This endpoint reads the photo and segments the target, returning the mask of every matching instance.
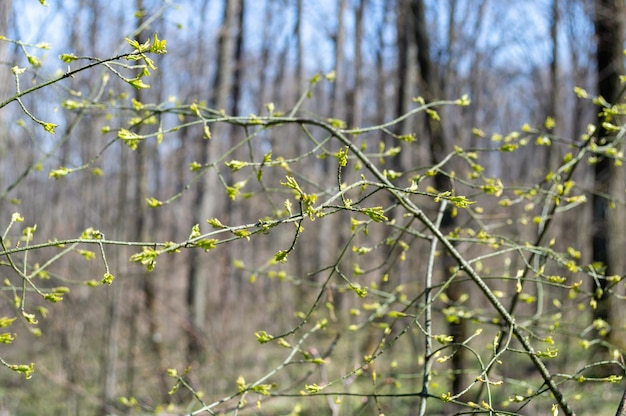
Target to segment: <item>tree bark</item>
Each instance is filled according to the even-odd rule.
[[[164,364],[164,354],[161,342],[162,337],[157,306],[158,290],[155,279],[142,268],[137,280],[138,289],[133,300],[133,310],[131,318],[131,336],[129,340],[129,366],[127,373],[130,397],[134,389],[135,373],[132,369],[139,357],[136,353],[139,340],[137,336],[141,312],[145,312],[145,318],[148,323],[148,346],[151,350],[157,374],[160,399],[165,403],[168,399],[168,382]],[[148,196],[148,182],[147,167],[150,142],[146,141],[138,146],[134,153],[134,184],[133,197],[131,201],[132,211],[130,230],[133,239],[140,241],[150,241],[149,228],[150,214],[146,200]],[[140,12],[137,21],[137,29],[143,25],[146,14],[143,0],[136,0],[135,5],[136,10]],[[140,103],[144,100],[143,89],[136,89],[134,98]],[[145,40],[139,32],[135,38],[140,43]],[[139,134],[143,126],[139,125],[137,129]]]
[[[334,61],[335,79],[332,85],[332,94],[330,106],[330,112],[329,116],[341,120],[344,116],[343,106],[344,82],[345,78],[345,64],[344,60],[345,50],[345,40],[346,34],[344,17],[347,3],[346,0],[339,0],[337,13],[338,19],[337,26],[337,30],[334,36],[335,57]]]
[[[302,93],[302,89],[305,87],[304,82],[305,73],[304,70],[304,34],[302,28],[302,24],[304,17],[303,0],[296,0],[296,18],[297,20],[295,28],[295,33],[297,40],[297,48],[296,54],[297,58],[296,67],[296,78],[295,83],[296,87],[296,102]]]
[[[550,30],[550,34],[552,45],[552,57],[550,65],[550,89],[548,111],[548,115],[554,118],[557,126],[559,102],[559,68],[558,64],[559,46],[558,37],[559,15],[559,4],[558,0],[553,0],[552,5],[552,17]],[[547,172],[556,168],[559,161],[559,155],[554,144],[547,147]]]
[[[345,69],[345,41],[346,35],[345,20],[345,16],[347,4],[347,0],[339,0],[337,7],[337,28],[334,36],[334,44],[335,52],[334,61],[335,79],[332,86],[331,98],[328,117],[343,120],[346,114],[345,108],[347,106],[345,93],[344,82],[346,78]],[[318,240],[316,244],[319,248],[318,253],[317,264],[323,268],[331,265],[334,260],[333,257],[336,252],[336,248],[341,246],[342,242],[327,238],[337,226],[337,221],[339,216],[330,216],[320,220],[320,227],[317,236]],[[320,183],[326,182],[330,175],[335,175],[336,169],[332,164],[331,158],[327,157],[318,166],[320,178]]]
[[[350,98],[349,113],[347,120],[348,126],[354,128],[358,127],[362,124],[363,110],[363,95],[364,91],[362,69],[363,62],[362,57],[363,27],[363,16],[367,0],[360,0],[354,11],[355,26],[354,33],[354,82]]]
[[[594,167],[594,193],[592,199],[592,217],[594,226],[592,238],[593,261],[603,264],[604,268],[601,274],[608,276],[615,273],[624,273],[618,268],[624,264],[618,263],[623,256],[617,253],[623,253],[623,244],[619,250],[615,250],[617,242],[623,242],[621,237],[622,229],[614,222],[623,215],[623,208],[617,203],[615,208],[610,208],[611,200],[620,200],[624,188],[616,189],[616,185],[623,184],[623,171],[614,165],[610,159],[602,157]],[[610,103],[614,103],[621,98],[616,96],[620,89],[619,76],[623,71],[623,60],[622,47],[624,39],[624,8],[622,0],[595,0],[595,31],[597,43],[596,53],[598,94]],[[602,319],[612,324],[611,308],[607,291],[607,279],[601,278],[596,286],[597,307],[594,311],[594,319]],[[598,137],[600,144],[610,144],[614,139],[602,126],[603,120],[601,115],[597,121]]]
[[[409,61],[409,41],[410,27],[409,22],[411,16],[406,13],[409,9],[409,0],[400,0],[397,6],[398,7],[396,19],[397,47],[397,85],[395,89],[397,91],[395,99],[395,111],[394,115],[397,117],[407,112],[407,104],[410,88],[406,87],[410,85],[410,80],[408,75]],[[402,121],[396,125],[395,134],[404,134],[406,122]],[[402,172],[401,158],[395,156],[393,168]]]
[[[244,22],[245,11],[244,6],[245,2],[242,0],[239,1],[239,7],[237,11],[237,32],[235,44],[234,62],[235,62],[232,85],[232,101],[230,113],[235,116],[239,114],[239,108],[241,96],[241,87],[243,84],[243,75],[244,62],[243,58],[244,46],[244,33],[245,29]]]
[[[204,353],[201,343],[202,335],[206,328],[207,308],[208,278],[218,278],[218,273],[209,276],[198,251],[193,248],[189,260],[189,266],[187,278],[187,306],[191,329],[188,335],[187,346],[188,358],[190,362],[197,361],[202,362]],[[232,83],[230,78],[233,71],[233,59],[235,44],[232,31],[235,26],[240,0],[234,1],[225,0],[222,21],[218,39],[218,52],[209,105],[218,110],[226,110],[231,90]],[[215,178],[206,175],[201,182],[195,196],[192,206],[194,222],[200,224],[217,212],[215,195],[219,185],[215,182]],[[223,130],[219,124],[212,128],[212,140],[203,140],[202,145],[200,163],[204,165],[210,161],[212,153],[219,154],[221,148],[229,144],[224,143]]]
[[[0,1],[0,34],[9,35],[9,21],[12,11],[12,0]],[[11,72],[9,66],[5,67],[0,67],[0,97],[4,98],[9,96],[12,88]],[[9,42],[0,42],[0,62],[11,62]],[[10,147],[9,140],[5,140],[3,136],[0,142],[0,155],[7,155]],[[9,166],[2,166],[0,173],[4,178],[8,177],[9,170]],[[7,126],[5,113],[4,110],[0,116],[0,123]],[[0,188],[0,202],[2,199],[2,195],[6,189]],[[4,185],[4,180],[1,184]]]
[[[413,14],[413,29],[414,37],[417,48],[417,61],[420,78],[420,87],[426,102],[433,101],[437,95],[437,87],[440,83],[436,76],[434,66],[430,52],[430,39],[427,29],[425,4],[423,0],[411,0],[411,10]],[[443,159],[448,151],[443,129],[439,121],[433,120],[431,116],[425,115],[425,126],[429,141],[431,165],[435,165]],[[465,348],[459,348],[451,358],[451,364],[453,373],[452,390],[455,394],[462,390],[464,385],[463,371],[465,367]],[[453,337],[455,342],[463,342],[467,337],[466,321],[462,320],[458,323],[450,323],[448,333]],[[448,177],[441,172],[437,172],[434,178],[436,189],[440,192],[451,190],[452,185]],[[459,283],[453,282],[446,291],[449,299],[453,302],[457,302],[464,293],[464,287]],[[444,234],[455,226],[456,221],[452,214],[451,208],[446,208],[441,225]],[[441,259],[441,274],[443,279],[447,279],[454,264],[450,256],[444,255]]]

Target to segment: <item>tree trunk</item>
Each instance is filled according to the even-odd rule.
[[[350,98],[351,100],[349,107],[349,114],[347,120],[348,127],[355,128],[361,126],[363,115],[363,91],[364,87],[363,83],[362,66],[362,54],[363,30],[363,15],[367,0],[360,0],[354,11],[355,26],[353,46],[354,48],[354,83]]]
[[[375,58],[376,88],[376,113],[373,118],[373,122],[378,125],[383,124],[387,118],[387,113],[385,109],[388,105],[388,100],[385,93],[388,80],[391,78],[387,76],[385,69],[385,59],[384,55],[385,51],[385,40],[383,34],[385,26],[386,27],[388,17],[393,13],[389,11],[385,11],[384,15],[381,17],[381,21],[376,31],[377,33]],[[389,135],[384,132],[380,132],[380,140],[385,141]],[[397,52],[398,56],[402,53],[399,47]]]
[[[409,53],[410,15],[406,14],[409,9],[409,0],[400,0],[398,6],[396,21],[397,45],[397,70],[395,106],[395,118],[407,112],[408,95],[411,93],[409,71]],[[395,133],[400,135],[405,133],[405,129],[406,121],[402,121],[395,126]],[[395,157],[393,162],[394,164],[393,168],[398,171],[402,171],[401,161],[401,157]]]
[[[132,369],[139,357],[137,344],[140,340],[137,335],[142,308],[148,323],[148,345],[153,355],[153,363],[157,370],[160,399],[164,402],[168,400],[168,381],[164,365],[163,352],[161,342],[161,333],[157,303],[158,291],[155,279],[143,267],[137,280],[138,289],[135,295],[143,300],[141,307],[138,299],[134,299],[131,320],[131,336],[129,340],[129,367],[127,371],[129,393],[131,397],[134,390],[135,373]],[[148,194],[147,157],[149,150],[149,142],[147,141],[138,146],[134,153],[134,184],[133,197],[131,202],[132,214],[130,228],[131,238],[140,241],[150,241],[149,224],[150,214],[146,201]],[[146,15],[143,0],[136,0],[135,6],[136,10],[140,11],[136,27],[140,28],[143,24]],[[134,98],[139,102],[143,102],[143,89],[137,89]],[[140,42],[145,41],[139,32],[135,40]],[[140,134],[141,125],[136,128]]]
[[[334,59],[335,79],[332,85],[332,92],[328,117],[343,120],[346,114],[345,86],[344,82],[346,78],[345,69],[345,41],[346,35],[345,20],[345,16],[347,4],[347,0],[338,0],[337,13],[337,29],[334,35],[334,42],[335,54]],[[319,232],[317,234],[318,241],[315,243],[319,248],[318,252],[317,265],[323,268],[331,265],[334,260],[333,256],[336,252],[337,247],[341,247],[342,242],[329,239],[328,236],[332,234],[332,230],[336,229],[339,216],[333,215],[320,220]],[[320,183],[326,182],[330,175],[335,175],[336,169],[336,165],[332,165],[331,158],[327,156],[318,166],[319,171]]]
[[[12,13],[12,0],[4,0],[0,2],[0,33],[4,35],[9,35],[9,20]],[[4,98],[9,97],[12,90],[12,83],[11,70],[7,67],[0,67],[0,97]],[[0,42],[0,62],[11,62],[9,42]],[[10,147],[9,141],[3,137],[0,141],[0,155],[7,155]],[[8,165],[1,168],[0,173],[3,177],[8,177],[9,169]],[[0,123],[4,126],[8,125],[4,110],[0,116]],[[0,200],[1,202],[5,193],[5,189],[0,188]]]
[[[212,277],[207,275],[207,268],[203,267],[203,262],[198,250],[192,249],[189,261],[189,266],[187,280],[187,305],[191,329],[188,335],[187,346],[188,358],[190,362],[197,361],[202,362],[204,353],[200,340],[206,328],[208,285],[208,277],[218,278],[220,273],[214,273]],[[209,105],[218,110],[226,109],[231,88],[231,81],[230,77],[233,72],[234,39],[232,35],[236,20],[240,1],[231,1],[225,0],[223,17],[218,40],[218,53],[216,66]],[[194,222],[200,224],[217,212],[215,192],[220,192],[213,176],[205,175],[195,195],[192,207]],[[222,147],[229,145],[224,140],[223,125],[216,125],[212,127],[212,140],[204,140],[201,145],[201,164],[206,165],[211,159],[212,153],[219,154]]]
[[[245,12],[244,7],[244,1],[240,0],[239,8],[236,10],[237,20],[236,38],[234,41],[234,68],[232,82],[232,100],[230,104],[230,114],[234,116],[239,115],[239,109],[241,98],[241,90],[240,86],[244,83],[242,74],[244,66],[243,56],[244,40],[245,36],[244,19]],[[231,250],[226,250],[222,253],[220,262],[225,266],[221,273],[226,280],[222,286],[223,294],[221,298],[223,302],[237,302],[236,297],[241,296],[243,283],[241,273],[233,276],[232,269],[232,254]],[[225,198],[223,211],[225,214],[224,220],[228,223],[239,223],[241,212],[230,198]],[[230,170],[228,170],[223,175],[229,183],[232,177]],[[222,309],[228,308],[228,304],[223,304]],[[232,131],[232,126],[227,126],[228,130]],[[227,135],[232,135],[237,132],[232,132]],[[238,311],[243,311],[240,307]]]
[[[244,20],[245,12],[244,7],[245,1],[240,0],[239,8],[237,12],[237,32],[235,44],[234,62],[235,62],[232,85],[232,101],[230,113],[235,116],[239,114],[239,108],[241,97],[241,87],[244,83],[243,76],[242,76],[244,65],[243,55],[244,47],[244,30],[245,32]]]
[[[420,77],[420,88],[427,103],[436,98],[438,81],[430,53],[430,41],[427,29],[425,4],[423,0],[411,0],[411,8],[413,15],[413,25],[414,37],[417,48],[417,60]],[[434,120],[429,116],[425,114],[425,126],[429,141],[431,164],[435,165],[443,159],[447,152],[447,147],[443,129],[439,121]],[[453,373],[452,390],[456,394],[463,389],[464,383],[463,371],[465,367],[465,348],[459,348],[451,358],[451,364]],[[463,342],[467,337],[466,321],[462,320],[458,323],[449,323],[448,335],[453,336],[455,342]],[[464,293],[464,287],[459,283],[452,283],[446,292],[451,302],[457,302]],[[452,186],[447,176],[438,172],[434,177],[436,189],[440,192],[451,190]],[[455,226],[456,221],[450,208],[446,208],[441,225],[442,230],[445,234]],[[441,275],[443,279],[448,279],[451,267],[455,265],[450,256],[444,255],[441,259]]]
[[[620,274],[624,272],[621,262],[624,245],[619,250],[615,250],[617,243],[624,241],[621,237],[623,223],[616,227],[615,221],[623,216],[623,207],[619,204],[615,204],[615,208],[610,208],[611,201],[620,200],[624,189],[616,189],[617,185],[623,186],[623,170],[617,167],[607,158],[600,158],[594,169],[594,191],[592,201],[592,215],[594,227],[592,238],[593,261],[602,264],[605,269],[600,273],[609,276],[616,273]],[[595,0],[595,31],[597,42],[596,57],[598,94],[611,104],[620,99],[616,95],[620,89],[619,76],[623,71],[623,57],[622,50],[624,38],[624,8],[622,0]],[[594,311],[594,319],[602,319],[612,324],[611,308],[607,291],[607,279],[601,278],[596,287],[597,307]],[[600,117],[597,122],[598,133],[597,137],[601,144],[610,144],[614,138],[601,126],[604,120]],[[616,328],[620,325],[615,321]]]
[[[550,89],[548,111],[548,116],[555,118],[555,129],[559,125],[558,121],[559,95],[559,70],[558,61],[559,47],[558,37],[559,15],[559,4],[558,0],[553,0],[552,7],[552,18],[550,31],[552,46],[552,57],[550,65]],[[558,166],[559,160],[559,156],[556,146],[553,144],[547,147],[546,163],[547,161],[547,171],[550,171]]]
[[[332,95],[330,105],[329,117],[340,119],[344,118],[343,103],[344,86],[345,74],[345,64],[344,60],[345,50],[345,21],[344,17],[346,10],[346,0],[339,0],[337,13],[338,19],[337,26],[337,30],[334,36],[335,57],[334,61],[335,79],[332,85]]]
[[[297,57],[296,70],[296,95],[295,99],[297,101],[304,87],[304,78],[305,76],[303,58],[304,60],[304,34],[302,28],[302,24],[304,17],[303,0],[297,0],[296,5],[296,18],[297,20],[295,29],[297,40],[297,49],[296,53]]]

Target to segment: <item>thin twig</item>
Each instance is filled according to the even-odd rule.
[[[434,264],[438,239],[434,238],[431,241],[431,245],[427,268],[424,294],[425,300],[424,325],[424,329],[426,333],[425,340],[425,348],[424,355],[425,359],[423,375],[422,394],[420,405],[419,414],[422,416],[426,414],[428,387],[433,363],[432,348],[433,350],[432,339],[432,297],[431,293],[433,278]],[[435,226],[440,227],[447,205],[447,201],[443,200],[440,206],[437,218],[436,217]]]

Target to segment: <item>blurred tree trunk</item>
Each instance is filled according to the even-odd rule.
[[[397,40],[396,38],[397,56],[397,83],[395,101],[395,109],[394,116],[397,117],[407,112],[407,108],[408,98],[412,91],[409,73],[409,49],[410,23],[410,14],[406,14],[409,9],[409,0],[399,0],[397,7],[396,26]],[[399,135],[405,133],[406,125],[406,120],[398,123],[395,128],[395,133]],[[393,159],[393,170],[402,171],[401,160],[400,156]],[[393,144],[387,142],[388,146]],[[386,136],[388,141],[391,139]]]
[[[189,318],[193,329],[190,333],[187,345],[188,360],[202,362],[204,353],[200,341],[206,329],[208,285],[208,279],[221,279],[219,267],[205,268],[199,250],[193,249],[191,253],[187,279],[187,303]],[[220,110],[226,110],[231,87],[231,75],[233,71],[233,59],[235,44],[232,34],[236,21],[240,0],[234,1],[225,0],[221,25],[218,37],[217,59],[209,103],[210,107]],[[192,208],[195,223],[201,224],[212,215],[216,215],[219,211],[216,206],[216,192],[223,192],[213,177],[205,175],[195,195]],[[210,161],[212,154],[219,154],[221,148],[225,148],[229,144],[224,142],[225,138],[223,124],[212,125],[212,139],[203,140],[200,163],[204,165]]]
[[[12,13],[12,0],[4,0],[0,2],[0,34],[4,36],[9,36],[9,19]],[[0,69],[0,95],[0,99],[4,99],[9,96],[9,92],[13,91],[11,80],[11,73],[8,67]],[[6,42],[0,42],[0,62],[13,62],[9,57],[10,43]],[[0,141],[0,146],[4,146],[4,141]]]
[[[131,368],[136,365],[139,358],[137,343],[140,341],[137,335],[140,320],[145,319],[148,324],[148,345],[153,355],[152,362],[158,376],[159,398],[165,403],[168,399],[168,382],[164,364],[164,353],[162,349],[161,338],[162,337],[157,306],[158,289],[156,285],[157,280],[141,267],[137,278],[138,290],[136,296],[140,296],[143,301],[143,305],[138,301],[133,302],[133,312],[130,324],[131,337],[129,339],[129,357],[132,365],[127,370],[129,393],[134,392],[135,373]],[[134,153],[134,187],[130,213],[132,213],[130,229],[131,235],[131,240],[146,241],[150,240],[149,226],[150,214],[146,201],[148,194],[147,156],[149,151],[150,141],[145,141],[138,146]],[[135,5],[138,15],[136,27],[141,28],[147,16],[143,0],[136,0]],[[142,89],[136,89],[134,98],[139,102],[143,102],[144,94]],[[145,41],[142,34],[138,33],[135,39],[141,43]],[[140,124],[137,128],[139,135],[142,128]]]
[[[411,29],[409,10],[409,0],[400,0],[395,3],[395,21],[396,39],[395,50],[397,61],[394,71],[395,79],[393,102],[394,108],[391,116],[394,120],[407,112],[409,98],[413,91],[409,68],[411,44]],[[384,75],[385,71],[383,56],[384,50],[383,26],[388,17],[383,15],[383,21],[379,30],[378,47],[376,54],[376,63],[378,75],[377,102],[379,115],[375,123],[382,124],[385,120],[385,111],[386,103]],[[361,346],[361,355],[371,355],[377,350],[380,340],[380,332],[373,326],[368,329],[367,334]],[[390,169],[400,172],[403,172],[403,158],[399,155],[393,157],[388,161]],[[400,135],[406,133],[408,126],[405,119],[393,126],[394,134]],[[390,134],[384,133],[382,139],[387,148],[399,145],[397,141]],[[401,278],[404,274],[402,269],[408,266],[406,262],[394,265],[394,273]],[[382,275],[377,283],[379,290],[391,285],[391,280],[384,280]],[[389,250],[384,253],[384,258],[391,258],[393,249],[390,245]],[[394,197],[390,195],[387,204],[391,205],[396,202]],[[422,345],[414,344],[415,350],[417,354]],[[396,217],[392,221],[402,221],[401,217]],[[388,238],[393,238],[393,231]],[[394,215],[401,211],[395,210]],[[394,285],[401,282],[394,281]]]
[[[187,262],[188,266],[187,273],[186,304],[188,321],[186,328],[186,357],[188,364],[201,362],[203,358],[201,354],[203,349],[202,340],[202,331],[204,324],[204,308],[206,285],[202,288],[202,282],[198,282],[200,265],[199,254],[197,250],[191,249],[188,254]],[[195,154],[199,155],[197,162],[204,166],[208,163],[208,151],[204,148],[208,146],[204,139],[193,142],[194,137],[191,130],[186,130],[181,141],[181,147],[183,147],[186,139],[192,141]],[[205,178],[199,182],[189,207],[193,224],[200,222]],[[197,42],[198,47],[195,54],[197,65],[206,75],[209,64],[203,49],[204,42]],[[198,11],[199,16],[203,17],[207,15],[209,0],[204,0]],[[195,35],[199,39],[206,35],[201,25]],[[196,92],[192,89],[188,94],[194,101],[198,99]],[[180,168],[185,168],[182,156]]]
[[[240,0],[237,12],[237,32],[235,46],[234,60],[235,64],[232,83],[232,100],[230,114],[235,116],[239,114],[239,108],[241,99],[242,89],[244,82],[242,74],[245,65],[244,58],[244,40],[245,28],[244,24],[245,10],[245,0]]]
[[[376,111],[374,116],[373,123],[377,125],[383,124],[386,120],[387,116],[385,109],[388,105],[388,100],[385,93],[389,77],[386,74],[384,53],[385,51],[385,41],[383,33],[387,26],[389,17],[393,12],[386,10],[380,21],[376,31],[377,35],[376,40],[375,63],[375,71],[376,75],[375,88],[376,93],[375,97],[376,103]],[[380,140],[385,141],[389,135],[380,131]],[[398,55],[401,53],[400,48],[398,48]]]
[[[100,415],[105,416],[113,413],[113,406],[117,399],[116,388],[118,383],[117,366],[118,362],[120,315],[121,317],[120,303],[123,286],[129,287],[123,280],[118,280],[107,290],[105,316],[109,317],[104,323],[104,341],[102,357],[102,387],[101,398],[102,406],[100,410]],[[121,152],[120,163],[120,173],[118,179],[118,190],[116,210],[118,220],[116,234],[125,235],[128,202],[127,193],[128,174],[127,163],[127,152]],[[123,260],[129,257],[127,249],[120,249],[119,261],[115,269],[120,276],[126,275],[128,271],[127,263]]]
[[[474,3],[468,3],[470,7],[474,7],[477,11],[474,21],[474,32],[469,40],[464,41],[474,46],[471,57],[470,65],[471,71],[467,79],[469,86],[469,92],[472,102],[468,117],[464,119],[465,123],[459,130],[464,129],[467,125],[476,126],[480,126],[485,124],[485,120],[490,118],[489,109],[492,98],[486,95],[486,84],[489,80],[485,75],[485,67],[489,65],[488,61],[488,57],[496,54],[496,46],[484,49],[479,47],[479,40],[484,31],[485,26],[489,24],[487,19],[489,2],[484,0],[481,0],[478,6]],[[452,17],[456,15],[456,10],[451,10],[449,22],[449,39],[458,37],[463,38],[462,34],[456,34],[457,30],[457,25],[456,20]],[[455,50],[448,48],[450,56],[446,66],[450,72],[455,66],[458,68],[459,60],[463,57],[452,58],[458,54],[459,47]],[[470,147],[476,147],[481,146],[479,137],[472,135],[467,144]],[[463,16],[467,9],[460,11],[459,15]],[[464,84],[461,91],[465,92],[465,86]],[[450,41],[448,45],[453,45]],[[448,94],[446,98],[451,98]],[[455,35],[451,35],[454,31]]]
[[[297,58],[296,67],[296,86],[297,86],[295,98],[297,101],[304,87],[304,78],[305,76],[303,59],[304,55],[304,34],[302,28],[302,24],[304,17],[303,0],[297,0],[296,5],[296,25],[295,29],[297,40],[297,48],[296,54]]]
[[[263,28],[260,58],[257,77],[259,81],[259,85],[256,106],[260,115],[264,110],[264,105],[273,99],[269,95],[268,71],[270,55],[274,46],[271,28],[273,24],[274,13],[272,13],[271,4],[270,2],[265,2],[264,9],[263,18],[266,23]]]
[[[118,279],[114,284],[106,288],[104,314],[107,318],[103,323],[101,369],[101,406],[99,413],[103,416],[114,414],[118,397],[121,392],[118,374],[120,338],[119,334],[122,313],[121,309],[122,295],[126,290],[130,290],[132,297],[136,295],[134,282],[129,282],[125,279]],[[119,170],[117,178],[117,194],[115,198],[116,205],[112,207],[113,214],[109,219],[114,225],[114,235],[123,238],[128,238],[129,221],[128,207],[130,203],[128,196],[128,189],[130,180],[129,169],[129,153],[120,141],[119,160]],[[129,270],[127,260],[130,256],[129,248],[120,248],[112,260],[115,273],[120,276],[126,276]],[[130,380],[134,380],[134,365],[131,352],[134,345],[129,342],[126,375],[133,374]],[[93,8],[94,20],[99,11],[96,4]],[[77,37],[76,43],[77,45],[80,34],[78,30],[72,35]],[[91,43],[97,37],[94,33],[90,37]],[[90,33],[95,32],[95,25],[90,25],[91,29]],[[126,380],[128,386],[133,385]],[[82,25],[76,24],[78,29]],[[133,318],[128,321],[132,322]]]
[[[351,128],[355,128],[361,125],[363,117],[363,99],[364,95],[363,74],[362,68],[363,64],[362,54],[363,36],[364,36],[363,19],[364,11],[366,6],[367,0],[360,0],[354,10],[354,18],[355,24],[353,45],[354,51],[354,76],[353,87],[350,96],[350,104],[348,107],[349,111],[347,119],[347,125]]]
[[[236,37],[234,43],[234,68],[232,78],[232,99],[230,105],[229,113],[234,116],[239,115],[239,110],[241,99],[241,87],[244,83],[243,78],[243,69],[245,65],[243,56],[245,32],[244,24],[245,10],[244,6],[245,2],[240,0],[239,8],[236,11],[237,18],[236,25]],[[225,302],[237,303],[237,297],[242,295],[242,275],[239,273],[233,276],[232,269],[232,250],[224,250],[221,256],[221,261],[224,266],[222,274],[226,279],[221,289],[225,291],[220,298]],[[223,211],[225,215],[224,220],[227,223],[239,223],[241,220],[241,210],[233,202],[230,198],[225,198],[224,207]],[[229,169],[223,174],[228,183],[232,182],[232,176]],[[228,133],[224,137],[236,134],[232,126],[227,126]],[[227,308],[228,304],[223,304],[222,307]],[[240,307],[238,311],[244,311]]]
[[[593,212],[592,216],[594,226],[592,240],[593,261],[604,265],[605,269],[603,275],[624,274],[623,253],[625,241],[623,235],[624,208],[618,201],[623,199],[625,185],[623,169],[617,166],[608,158],[600,158],[594,168],[594,191],[592,199]],[[617,96],[620,89],[619,76],[623,73],[624,11],[624,0],[594,0],[595,22],[597,74],[598,94],[611,104],[615,103],[622,98]],[[597,284],[596,291],[597,307],[594,312],[594,319],[603,319],[616,328],[620,326],[611,313],[611,307],[607,291],[607,280],[602,277]],[[601,144],[609,144],[614,138],[602,126],[603,118],[598,118],[597,125],[599,131],[597,136]]]
[[[0,67],[0,101],[7,98],[13,90],[11,73],[9,65]],[[0,35],[9,36],[9,19],[12,13],[12,0],[4,0],[0,2]],[[0,42],[0,62],[7,63],[13,61],[10,56],[10,44],[7,42]],[[3,130],[0,134],[0,155],[4,155],[8,154],[9,145],[10,141],[7,133]],[[6,178],[10,166],[7,163],[6,166],[2,166],[0,170],[0,174]],[[5,111],[1,111],[0,122],[3,126],[7,125],[6,120]],[[0,202],[6,189],[0,188]],[[2,187],[8,183],[1,182]]]
[[[417,63],[420,79],[420,88],[427,103],[437,99],[438,85],[446,84],[450,81],[446,78],[440,82],[435,72],[435,66],[432,60],[430,50],[430,41],[426,19],[426,8],[423,0],[411,0],[411,8],[413,19],[413,32],[417,50]],[[448,148],[441,123],[425,114],[425,127],[429,139],[430,155],[430,163],[434,165],[440,162],[448,152]],[[463,371],[465,367],[465,357],[466,353],[464,348],[459,348],[451,358],[451,364],[453,373],[452,392],[457,393],[463,389],[464,383]],[[461,320],[457,323],[449,323],[448,335],[453,336],[455,342],[463,342],[467,337],[466,321]],[[457,282],[453,282],[447,290],[446,294],[452,303],[458,302],[464,293],[464,286]],[[434,178],[436,191],[441,192],[452,190],[452,185],[448,177],[438,171]],[[457,224],[450,207],[445,211],[441,226],[442,231],[445,235]],[[441,258],[441,275],[443,279],[448,279],[450,271],[454,264],[450,256],[444,255]]]
[[[332,87],[329,108],[329,113],[326,115],[335,119],[343,120],[347,113],[345,108],[347,107],[344,81],[347,79],[345,71],[346,66],[345,59],[345,44],[346,36],[345,17],[347,5],[347,0],[338,0],[337,9],[337,27],[333,36],[334,44],[334,63],[335,77]],[[340,216],[335,215],[320,219],[320,227],[317,236],[318,240],[316,244],[318,251],[317,266],[323,268],[332,264],[337,247],[341,247],[342,241],[344,237],[340,235],[338,239],[331,239],[327,237],[333,234],[332,230],[337,228],[337,222]],[[336,167],[332,163],[333,158],[327,157],[316,167],[319,173],[320,183],[329,183],[336,174]],[[332,149],[328,149],[331,151],[337,151]]]
[[[328,116],[338,119],[343,119],[345,112],[343,107],[344,101],[343,97],[345,85],[343,81],[346,79],[345,68],[345,41],[346,35],[345,20],[345,16],[347,4],[347,0],[339,0],[337,14],[337,28],[334,37],[334,48],[335,52],[334,61],[335,79],[332,85],[332,95],[330,104],[330,108]]]
[[[411,61],[414,57],[415,46],[414,25],[411,7],[411,0],[398,0],[395,4],[395,48],[396,64],[394,68],[394,87],[392,119],[395,119],[407,113],[411,96],[415,93],[415,85],[413,78],[415,65]],[[381,27],[378,40],[379,48],[376,54],[379,75],[378,86],[378,110],[383,113],[388,99],[383,93],[386,89],[382,79],[384,71],[383,50],[384,44],[383,31]],[[398,172],[403,172],[407,163],[412,164],[418,159],[414,148],[404,147],[403,152],[389,160],[389,168]],[[380,340],[380,333],[373,328],[367,334],[362,347],[363,354],[372,354],[378,347]],[[401,279],[405,274],[412,275],[411,266],[403,261],[394,266],[394,274]],[[393,133],[399,135],[408,133],[411,127],[406,119],[394,124]],[[398,146],[398,141],[388,134],[384,134],[382,139],[387,147]],[[423,345],[418,343],[416,337],[411,337],[412,344],[416,357],[422,352]],[[385,281],[381,278],[377,286],[382,289],[391,284],[391,279]],[[395,217],[394,221],[402,221],[402,211],[391,211]],[[391,195],[387,203],[393,205],[396,201]],[[388,258],[393,255],[390,251],[384,254]],[[407,153],[409,157],[402,157],[403,153]],[[394,281],[394,285],[405,281]],[[383,122],[383,117],[377,123]],[[417,365],[417,359],[413,364]]]
[[[296,61],[294,89],[292,100],[296,104],[305,91],[304,48],[304,32],[303,28],[304,16],[304,9],[303,0],[297,0],[295,12],[296,23],[294,27],[294,35],[296,38]],[[295,252],[295,267],[300,270],[306,270],[312,267],[309,260],[311,255],[309,251],[302,249],[305,247],[300,247]],[[307,285],[297,285],[296,292],[294,298],[294,302],[301,304],[305,304],[310,290]],[[301,140],[297,140],[293,145],[297,154],[303,154],[306,144]]]
[[[550,88],[548,96],[547,115],[555,120],[555,126],[551,132],[556,135],[556,129],[559,128],[559,119],[558,114],[559,110],[559,95],[560,91],[559,84],[559,75],[558,56],[560,52],[558,39],[559,17],[559,4],[558,0],[552,0],[550,28],[550,39],[552,45],[550,67]],[[546,171],[551,171],[557,168],[559,161],[558,147],[554,143],[547,147],[546,160]]]
[[[566,37],[569,45],[575,45],[567,48],[567,60],[573,64],[570,75],[572,79],[572,84],[591,90],[596,81],[592,74],[596,70],[586,63],[593,61],[595,56],[595,50],[591,47],[579,47],[583,42],[577,37],[581,36],[578,31],[580,24],[576,16],[576,6],[583,7],[586,0],[561,2],[562,12],[561,16],[562,26],[566,31]],[[592,204],[585,204],[580,210],[580,214],[576,216],[574,224],[571,228],[576,233],[575,247],[583,253],[582,262],[591,263],[593,257],[592,242],[593,219],[592,212]],[[564,130],[569,132],[570,137],[579,137],[585,133],[587,124],[595,122],[595,114],[596,108],[590,106],[588,102],[574,98],[571,109],[564,113],[570,116],[563,119]],[[581,181],[583,187],[589,189],[593,188],[594,174],[592,166],[584,170],[583,177]],[[594,38],[585,39],[590,45],[594,43]],[[585,15],[590,23],[593,17]],[[584,232],[577,232],[584,229]]]

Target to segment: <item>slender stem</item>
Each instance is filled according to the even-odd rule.
[[[17,93],[3,102],[0,102],[0,109],[24,96],[53,84],[57,83],[62,80],[73,76],[88,69],[110,62],[122,59],[135,54],[136,53],[125,53],[120,55],[119,55],[102,60],[98,59],[94,59],[94,61],[86,65],[73,70],[71,70],[58,77],[49,80],[22,91],[17,92]]]
[[[308,336],[320,329],[321,329],[320,325],[315,325],[311,330],[303,334],[296,345],[291,350],[287,357],[283,361],[282,363],[266,374],[248,386],[242,391],[238,392],[207,405],[202,408],[190,413],[190,415],[196,415],[207,411],[225,402],[229,401],[242,394],[251,390],[255,387],[260,385],[288,365],[296,354],[301,350],[300,348]]]
[[[424,329],[426,333],[425,340],[425,346],[424,357],[425,359],[423,377],[422,392],[420,403],[419,415],[424,416],[426,413],[426,407],[428,395],[428,390],[429,380],[433,364],[433,358],[432,353],[433,349],[432,340],[432,296],[431,292],[433,279],[434,265],[438,240],[434,237],[431,241],[431,246],[428,261],[424,293],[425,301],[424,324]],[[443,200],[440,206],[437,218],[435,224],[438,228],[442,221],[447,205],[447,201]]]
[[[406,194],[395,189],[393,185],[378,168],[371,161],[366,155],[361,152],[360,148],[340,132],[327,123],[318,120],[300,119],[301,123],[317,125],[334,134],[341,143],[347,146],[350,150],[363,164],[385,187],[407,211],[416,217],[434,236],[444,247],[458,265],[460,270],[466,273],[484,295],[511,330],[526,352],[543,379],[546,385],[555,398],[559,406],[567,416],[573,416],[574,413],[560,391],[542,360],[538,356],[528,339],[517,325],[515,319],[502,304],[482,278],[442,232]]]

